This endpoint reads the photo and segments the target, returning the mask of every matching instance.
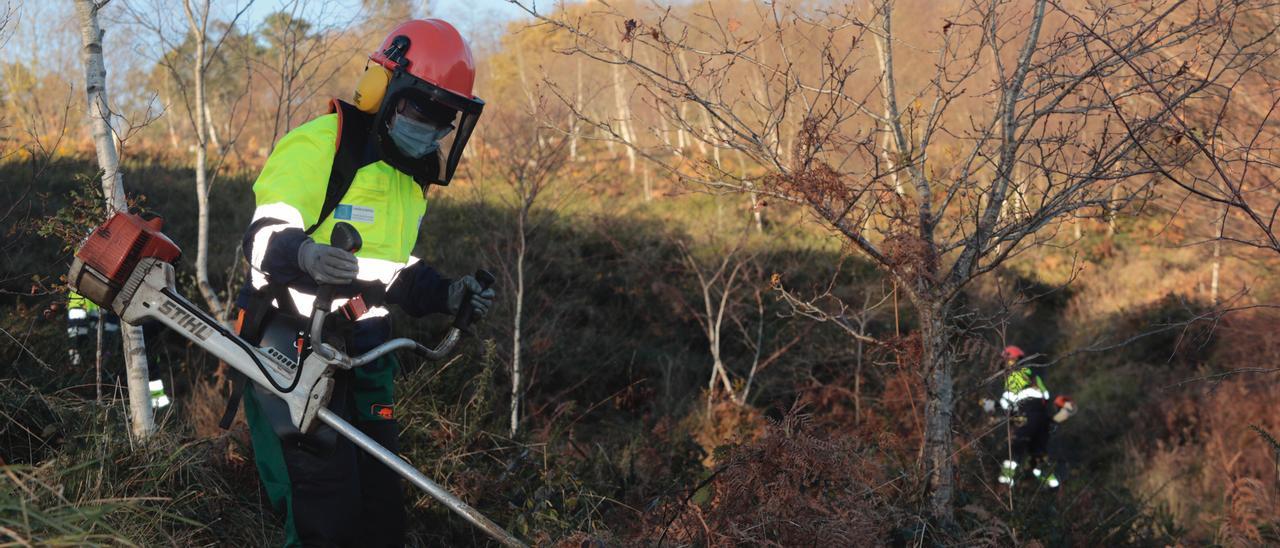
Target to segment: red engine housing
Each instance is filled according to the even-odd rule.
[[[117,294],[143,258],[155,258],[171,264],[181,256],[181,249],[160,231],[164,221],[158,217],[147,220],[137,215],[119,211],[105,223],[94,230],[81,247],[77,250],[68,281],[69,285],[82,295],[101,306],[110,308]]]

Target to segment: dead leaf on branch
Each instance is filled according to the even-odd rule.
[[[624,23],[624,34],[622,38],[622,42],[630,42],[634,37],[635,32],[640,25],[638,21],[634,19],[627,19]]]

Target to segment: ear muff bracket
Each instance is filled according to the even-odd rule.
[[[377,112],[388,90],[389,85],[393,72],[378,62],[371,66],[367,65],[364,73],[357,84],[353,98],[353,104],[361,111],[372,114]],[[392,39],[391,44],[383,51],[383,55],[396,67],[396,72],[402,72],[404,67],[408,65],[405,55],[411,44],[409,37],[400,35]]]

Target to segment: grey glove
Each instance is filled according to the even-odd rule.
[[[356,257],[350,252],[327,245],[319,244],[310,239],[303,241],[298,251],[298,263],[301,269],[309,274],[320,284],[347,284],[354,280],[358,271],[358,265]]]
[[[473,275],[467,275],[452,282],[448,288],[447,305],[451,314],[457,314],[462,306],[464,295],[470,291],[470,299],[476,319],[482,319],[492,305],[496,296],[495,290],[491,288],[484,289]]]

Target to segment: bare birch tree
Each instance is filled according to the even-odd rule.
[[[222,44],[222,40],[215,41],[211,52],[209,46],[212,0],[183,0],[183,9],[195,50],[191,65],[194,100],[190,110],[195,128],[195,181],[198,207],[197,236],[196,281],[201,294],[215,317],[225,320],[228,315],[227,308],[209,281],[208,254],[209,220],[209,207],[208,200],[210,189],[208,157],[208,149],[211,139],[215,140],[206,91],[206,75],[217,50]],[[234,28],[237,20],[251,4],[248,0],[227,25],[229,29]],[[223,34],[223,40],[230,34],[229,30]]]
[[[697,278],[699,292],[702,298],[701,309],[694,308],[694,315],[708,340],[708,349],[712,358],[712,369],[707,388],[707,404],[711,406],[718,382],[728,397],[738,400],[722,356],[723,340],[727,320],[732,321],[729,317],[729,310],[735,304],[734,293],[744,281],[744,269],[750,264],[750,258],[740,256],[741,239],[731,249],[719,254],[718,264],[704,266],[685,244],[680,244],[686,268]]]
[[[615,111],[618,138],[623,141],[628,160],[628,172],[634,176],[637,160],[637,153],[636,148],[640,144],[636,141],[633,129],[632,115],[628,93],[623,80],[623,72],[620,66],[615,64],[611,69],[612,83],[614,95]]]
[[[732,241],[714,233],[697,249],[684,242],[679,243],[685,270],[697,283],[693,288],[698,300],[691,304],[675,293],[682,306],[697,322],[707,340],[712,366],[707,386],[707,403],[709,407],[714,403],[717,391],[721,390],[729,400],[739,405],[746,405],[758,375],[783,357],[804,338],[808,329],[800,329],[784,342],[767,340],[775,333],[767,333],[768,316],[777,314],[766,311],[765,293],[774,289],[764,282],[760,256],[748,250],[750,225],[745,223]],[[730,361],[743,362],[747,359],[726,356],[729,346],[745,348],[750,367],[739,365],[737,374],[730,370]]]
[[[137,25],[153,34],[164,47],[165,53],[158,61],[170,74],[184,102],[187,117],[193,129],[194,151],[193,166],[197,203],[196,282],[202,297],[214,316],[225,321],[231,309],[224,304],[209,279],[209,195],[217,168],[237,140],[233,135],[217,139],[209,102],[208,81],[211,67],[228,39],[235,34],[237,23],[254,1],[235,4],[233,14],[223,25],[223,32],[215,39],[212,34],[214,19],[212,0],[182,0],[182,24],[176,24],[168,18],[173,15],[161,5],[128,7],[129,15]],[[211,169],[209,145],[215,143],[218,160]],[[180,55],[186,40],[190,42],[190,58]],[[174,40],[172,34],[181,29],[184,40]],[[228,119],[235,118],[228,112]]]
[[[1062,220],[1120,210],[1146,197],[1152,175],[1176,167],[1141,152],[1165,138],[1167,125],[1205,90],[1248,67],[1257,46],[1234,44],[1232,27],[1253,5],[1243,0],[1193,3],[1177,0],[1087,6],[1047,0],[996,1],[968,0],[943,7],[878,0],[870,15],[855,5],[830,5],[813,9],[770,3],[643,11],[600,5],[594,11],[609,22],[594,26],[522,5],[541,22],[574,39],[564,52],[623,67],[654,96],[668,98],[663,113],[709,146],[713,158],[659,157],[630,146],[683,180],[720,192],[754,192],[803,207],[835,232],[847,245],[879,266],[916,309],[921,349],[916,369],[928,393],[920,477],[927,483],[926,509],[940,524],[953,522],[955,370],[966,358],[957,299],[970,283],[1020,254],[1053,240]],[[721,166],[720,149],[739,150],[766,173],[748,184]],[[789,154],[776,147],[788,113],[799,120]],[[910,10],[912,23],[904,32],[895,23],[898,10]],[[1001,215],[1015,194],[1021,213]],[[903,63],[931,70],[905,73],[896,68]],[[591,125],[611,132],[606,120],[590,120]],[[751,85],[768,88],[756,94],[743,91]]]
[[[568,162],[572,133],[563,129],[544,125],[548,121],[565,119],[564,113],[554,108],[548,110],[545,98],[540,96],[536,89],[529,89],[528,110],[518,107],[495,113],[494,127],[501,129],[483,134],[483,144],[486,150],[480,171],[480,180],[496,179],[506,189],[498,194],[501,201],[514,212],[514,224],[509,247],[500,251],[499,261],[510,286],[514,288],[511,345],[510,435],[515,436],[519,430],[524,387],[522,383],[527,368],[525,350],[528,329],[525,324],[527,295],[532,276],[529,262],[530,242],[544,226],[553,219],[553,214],[571,199],[572,193],[558,188]]]
[[[207,52],[210,0],[204,0],[193,9],[192,0],[183,0],[183,8],[195,46],[193,62],[191,66],[194,92],[195,160],[194,166],[196,191],[198,204],[197,237],[196,279],[199,290],[215,317],[223,318],[223,304],[209,281],[208,272],[208,226],[209,222],[208,201],[209,192],[207,162],[210,127],[205,85],[205,77],[208,66]]]
[[[82,60],[85,70],[85,82],[88,106],[88,115],[102,176],[102,189],[110,211],[125,211],[127,206],[109,106],[106,84],[106,71],[103,56],[103,31],[99,24],[99,12],[108,2],[91,0],[77,0],[75,4],[82,42]],[[154,432],[155,427],[148,384],[149,374],[142,329],[133,325],[121,325],[124,354],[129,397],[131,432],[135,439],[144,440]]]

